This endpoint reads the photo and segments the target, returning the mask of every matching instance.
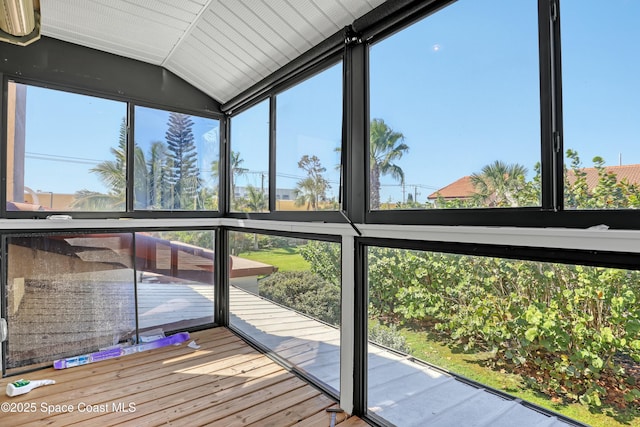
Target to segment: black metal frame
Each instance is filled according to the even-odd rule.
[[[640,229],[640,211],[631,209],[607,210],[564,210],[564,178],[562,124],[562,90],[560,24],[560,8],[558,0],[538,0],[539,57],[540,71],[540,102],[542,199],[540,208],[508,208],[454,209],[371,211],[367,201],[365,219],[366,223],[394,224],[509,226],[586,228],[598,224],[605,224],[614,229]],[[433,13],[452,2],[447,0],[441,1],[436,0],[425,4],[418,15],[402,16],[409,6],[384,19],[389,24],[379,23],[375,24],[369,23],[368,34],[374,31],[367,39],[369,43],[375,42],[429,14]],[[367,183],[367,195],[371,193]],[[368,69],[363,76],[368,77]],[[368,100],[364,107],[368,110]],[[355,108],[361,107],[356,103]]]
[[[31,48],[8,47],[8,61],[0,65],[3,75],[3,105],[6,105],[6,85],[8,80],[125,102],[129,105],[129,141],[135,125],[134,105],[182,112],[220,120],[221,172],[218,211],[134,210],[132,200],[127,200],[127,210],[114,212],[62,212],[77,218],[192,218],[221,217],[263,219],[285,221],[318,221],[344,223],[346,217],[355,223],[549,227],[584,228],[598,224],[606,224],[613,229],[640,229],[640,211],[628,209],[610,210],[564,210],[563,193],[562,94],[560,41],[560,13],[558,0],[538,0],[542,199],[540,207],[521,208],[450,209],[373,211],[369,210],[368,149],[368,67],[369,46],[421,19],[451,4],[454,0],[391,0],[358,19],[291,63],[222,106],[191,87],[186,94],[176,98],[169,96],[182,92],[186,84],[177,78],[170,80],[169,88],[158,94],[155,87],[143,83],[146,73],[167,75],[161,68],[46,38],[43,43]],[[275,196],[275,131],[276,121],[275,104],[277,94],[340,61],[343,65],[343,95],[342,189],[340,199],[343,212],[329,211],[313,212],[277,211]],[[269,213],[230,212],[228,186],[229,130],[230,117],[266,99],[270,101]],[[31,66],[29,61],[43,61],[52,55],[68,60],[90,79],[77,79],[46,66],[39,68]],[[7,212],[5,204],[0,202],[0,216],[7,218],[44,218],[48,213],[36,212]],[[105,76],[105,67],[119,85],[124,71],[129,79],[124,90],[97,79]],[[6,198],[6,177],[2,176],[0,194]],[[133,190],[133,172],[129,169],[128,194]],[[2,133],[0,140],[5,148],[7,136]],[[6,162],[6,148],[1,154]],[[6,126],[6,118],[3,114],[2,123]],[[129,152],[129,165],[133,155]]]
[[[161,67],[87,48],[43,36],[37,43],[23,47],[3,44],[3,60],[0,64],[0,74],[2,85],[2,109],[7,104],[7,85],[9,80],[20,83],[123,102],[128,104],[127,113],[134,111],[132,105],[137,105],[182,113],[219,120],[222,136],[226,124],[218,102]],[[190,218],[214,217],[223,215],[218,211],[149,211],[133,209],[133,200],[127,200],[126,211],[102,212],[58,212],[71,215],[75,218],[164,218],[169,217]],[[0,175],[0,217],[5,218],[43,218],[52,212],[6,212],[6,167]],[[3,131],[0,136],[2,165],[6,164],[7,134]],[[131,198],[133,166],[127,170],[128,180],[127,197]],[[133,116],[128,117],[128,142],[132,141]],[[6,129],[6,116],[2,114],[2,129]],[[130,166],[133,154],[129,152],[128,161]]]
[[[606,223],[610,228],[640,230],[640,210],[564,210],[563,198],[562,91],[559,0],[538,0],[542,198],[540,208],[411,210],[375,211],[369,210],[369,158],[368,151],[369,119],[369,46],[450,4],[456,0],[388,0],[370,13],[358,19],[288,65],[225,104],[221,105],[160,68],[45,38],[30,48],[6,47],[10,61],[0,65],[0,77],[3,83],[0,122],[6,130],[7,119],[3,111],[7,98],[7,80],[11,80],[127,102],[130,110],[129,139],[135,122],[134,105],[179,111],[220,120],[220,172],[219,211],[194,212],[133,211],[133,200],[127,200],[127,212],[72,213],[74,217],[93,218],[152,218],[175,217],[184,219],[184,225],[170,230],[191,230],[188,218],[218,217],[265,220],[345,223],[344,215],[355,223],[433,225],[508,226],[582,228]],[[343,118],[341,211],[303,212],[276,211],[275,104],[278,93],[341,61],[343,65]],[[367,265],[366,246],[378,246],[531,260],[561,262],[640,270],[637,254],[606,251],[557,249],[369,238],[355,238],[354,368],[354,413],[367,417],[379,425],[385,422],[367,414]],[[229,163],[230,155],[230,118],[265,100],[269,100],[269,213],[230,213]],[[215,231],[215,323],[224,326],[229,326],[229,231],[235,231],[340,242],[337,236],[266,230],[258,228],[212,227]],[[6,209],[6,171],[0,174],[0,218],[43,218],[33,213],[7,214]],[[49,56],[68,60],[73,72],[61,73],[55,71],[54,66],[33,67],[33,62],[44,64]],[[1,230],[3,281],[6,287],[6,236],[34,231],[24,230]],[[167,228],[72,230],[76,232],[107,232],[166,231]],[[7,132],[1,132],[0,164],[6,164]],[[158,74],[168,78],[168,89],[158,94]],[[0,301],[0,314],[6,313],[6,300]],[[131,195],[133,179],[130,168],[128,190]],[[61,231],[51,224],[51,228],[37,233]],[[151,84],[144,80],[148,72],[154,80]],[[131,166],[133,153],[129,151],[128,159]]]
[[[546,262],[640,270],[640,254],[590,250],[561,250],[553,248],[541,248],[500,245],[478,244],[416,240],[385,239],[377,238],[356,238],[356,296],[355,315],[354,394],[354,406],[353,413],[375,425],[386,426],[390,424],[375,413],[368,411],[367,399],[368,353],[367,323],[368,315],[368,272],[367,249],[371,247],[381,247],[408,250],[416,250],[452,254],[487,257],[494,257],[526,261]],[[479,388],[486,388],[491,393],[515,400],[516,398],[507,393],[484,385],[452,372],[446,371],[460,380]],[[585,425],[580,422],[549,410],[533,403],[523,402],[523,405],[551,416],[555,416],[574,425]]]
[[[223,104],[223,108],[231,108],[233,113],[228,116],[228,122],[234,116],[243,112],[261,102],[267,100],[269,101],[269,186],[268,202],[269,212],[231,212],[231,206],[227,203],[225,212],[227,217],[243,219],[255,219],[289,221],[316,221],[344,223],[345,219],[339,211],[277,211],[276,188],[276,177],[277,117],[276,112],[277,96],[288,89],[341,62],[343,63],[343,74],[345,68],[343,58],[343,54],[341,50],[332,49],[328,52],[324,52],[323,62],[311,61],[305,66],[299,66],[298,71],[295,75],[285,78],[281,77],[263,89],[262,97],[254,97],[252,93],[248,94],[248,104],[239,104],[234,100],[229,107]],[[342,151],[345,151],[343,138]]]
[[[229,275],[228,274],[223,279],[226,294],[223,301],[226,318],[216,322],[223,326],[227,326],[235,333],[240,336],[252,346],[268,356],[275,361],[282,365],[288,370],[298,376],[310,382],[316,387],[328,395],[338,400],[340,396],[332,389],[327,386],[319,379],[292,364],[286,359],[274,352],[270,348],[233,326],[229,321],[230,306],[229,301]],[[226,244],[227,256],[229,255],[229,241],[228,232],[251,233],[265,235],[278,236],[335,243],[341,244],[341,237],[334,235],[318,234],[269,230],[249,228],[226,227],[221,231],[227,235],[226,240],[222,244]],[[341,307],[341,311],[346,308]]]
[[[2,267],[0,281],[0,317],[7,318],[8,302],[7,288],[8,282],[8,244],[10,238],[15,237],[40,235],[45,236],[68,235],[75,235],[80,236],[88,234],[116,234],[131,235],[132,241],[131,253],[132,269],[134,273],[132,285],[134,290],[135,318],[135,330],[137,336],[139,329],[138,296],[138,281],[137,276],[135,239],[136,233],[155,231],[160,232],[175,231],[211,231],[214,235],[214,246],[216,250],[216,255],[213,266],[224,265],[219,259],[219,254],[224,255],[223,250],[217,251],[218,246],[224,247],[225,241],[218,242],[220,231],[217,227],[199,227],[195,230],[191,227],[181,227],[169,229],[165,227],[144,227],[109,229],[74,229],[62,230],[54,227],[48,230],[41,229],[36,232],[28,229],[7,231],[0,234],[1,256],[0,260]],[[213,284],[215,297],[214,302],[213,322],[182,329],[190,332],[228,324],[228,312],[224,315],[228,305],[223,302],[226,298],[226,277],[220,278],[221,275],[228,275],[228,268],[214,268]],[[2,377],[6,376],[7,369],[5,364],[7,353],[6,344],[0,343],[0,350],[1,363],[2,369],[0,373]],[[27,366],[23,372],[27,372],[34,369]],[[221,310],[219,306],[224,306]]]

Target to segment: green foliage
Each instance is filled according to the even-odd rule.
[[[603,401],[620,406],[639,403],[640,388],[628,382],[625,370],[630,363],[640,362],[640,304],[636,296],[640,294],[640,273],[635,271],[523,261],[378,248],[369,248],[369,279],[370,313],[378,318],[432,325],[445,341],[466,351],[490,351],[494,356],[490,364],[496,367],[522,373],[531,387],[549,395],[598,407]]]
[[[523,190],[525,185],[525,175],[528,173],[527,168],[519,164],[507,164],[499,160],[483,167],[481,173],[475,173],[471,175],[470,179],[476,189],[477,195],[485,206],[519,206],[517,198],[517,194]]]
[[[327,282],[340,287],[341,275],[341,248],[339,244],[328,242],[309,240],[306,245],[300,247],[300,254],[310,265],[310,270]]]
[[[578,153],[570,148],[566,154],[571,161],[570,168],[565,170],[565,205],[569,208],[596,209],[607,209],[636,208],[640,207],[640,186],[636,183],[630,183],[625,178],[619,181],[615,173],[607,171],[604,159],[599,156],[593,157],[593,164],[597,174],[597,183],[590,190],[587,181],[587,174],[582,166]]]
[[[259,282],[259,294],[278,303],[325,322],[334,325],[340,325],[340,287],[327,282],[312,272],[304,271],[289,271],[285,272],[277,272]]]
[[[198,193],[202,185],[197,164],[197,149],[192,130],[193,122],[189,115],[175,112],[171,112],[167,123],[168,128],[165,134],[168,156],[170,160],[171,172],[168,181],[173,189],[172,198],[169,208],[174,209],[196,209],[200,207],[195,205],[198,199],[193,197]]]
[[[400,132],[395,131],[385,123],[383,119],[374,118],[370,124],[370,143],[369,147],[370,161],[370,198],[371,208],[375,210],[380,208],[380,190],[381,184],[380,180],[381,176],[387,175],[400,183],[404,183],[404,173],[401,167],[395,163],[409,150],[408,145],[404,143],[404,135]]]
[[[306,205],[306,210],[318,210],[320,202],[326,200],[326,192],[330,187],[329,182],[325,179],[323,175],[326,170],[322,165],[318,157],[316,156],[303,155],[298,163],[298,167],[306,172],[307,176],[297,182],[294,192],[296,198],[295,203],[296,206],[302,206]]]
[[[277,267],[278,271],[309,271],[309,265],[300,254],[298,248],[292,247],[285,248],[261,249],[257,251],[244,252],[239,254],[240,257],[253,260],[267,264],[272,265]]]
[[[373,342],[385,347],[390,348],[403,353],[410,353],[411,349],[407,342],[406,338],[399,332],[394,324],[384,325],[377,322],[369,322],[368,333],[368,339]]]

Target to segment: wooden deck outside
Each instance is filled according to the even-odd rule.
[[[27,379],[54,379],[56,384],[37,388],[24,395],[11,398],[2,393],[1,400],[0,426],[66,426],[70,425],[113,426],[148,426],[161,425],[194,426],[204,425],[229,427],[236,426],[330,426],[330,415],[325,409],[338,407],[336,402],[251,347],[226,328],[217,328],[190,334],[201,348],[192,350],[187,343],[59,371],[50,368],[23,375]],[[369,425],[358,418],[339,415],[336,423],[344,427]],[[3,378],[0,385],[3,389],[18,377]]]
[[[398,426],[417,427],[428,425],[434,427],[455,427],[469,425],[480,427],[569,427],[568,423],[554,416],[541,413],[523,404],[521,400],[506,398],[476,385],[469,384],[452,375],[441,370],[370,343],[368,347],[367,392],[368,409],[375,414]],[[293,366],[336,390],[340,387],[340,330],[237,288],[230,287],[230,325],[285,359]]]

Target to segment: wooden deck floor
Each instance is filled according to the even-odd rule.
[[[237,426],[330,426],[330,416],[325,409],[338,406],[336,402],[251,347],[226,328],[217,328],[190,334],[201,347],[196,350],[185,345],[172,346],[65,370],[43,369],[21,376],[28,379],[54,379],[57,384],[37,388],[27,394],[11,398],[2,393],[0,425],[24,426],[113,425],[147,426],[164,425],[189,426],[207,425],[228,427]],[[337,423],[343,427],[369,425],[357,417],[347,418],[343,415],[337,417]],[[17,381],[18,377],[7,377],[0,382],[3,391],[9,381]]]

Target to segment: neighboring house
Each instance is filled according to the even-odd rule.
[[[428,196],[428,200],[437,202],[438,199],[443,199],[447,201],[454,200],[469,200],[476,192],[470,176],[467,175],[440,189]]]
[[[604,168],[607,174],[615,174],[618,182],[625,181],[634,184],[640,184],[640,164],[634,164],[630,165],[606,166]],[[593,168],[583,168],[580,170],[587,174],[585,176],[588,188],[591,191],[598,184],[598,173],[597,169],[592,167]],[[569,184],[573,184],[576,179],[575,174],[573,170],[567,170],[567,179]]]
[[[440,199],[447,201],[458,200],[462,201],[471,199],[476,192],[476,190],[471,180],[471,176],[467,175],[430,194],[427,199],[436,203]],[[634,164],[630,165],[606,166],[604,168],[607,174],[615,174],[618,182],[625,181],[632,184],[640,184],[640,164]],[[591,191],[595,188],[598,182],[598,170],[594,167],[580,169],[586,174],[587,188]],[[567,181],[571,186],[577,179],[573,170],[567,170]]]
[[[276,200],[295,200],[295,189],[281,188],[276,188]],[[244,186],[235,186],[235,198],[244,198],[248,197],[248,187]],[[264,189],[264,194],[267,195],[267,189]]]

